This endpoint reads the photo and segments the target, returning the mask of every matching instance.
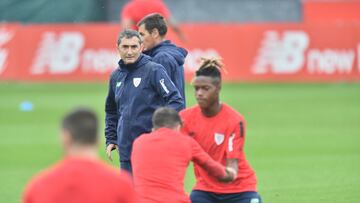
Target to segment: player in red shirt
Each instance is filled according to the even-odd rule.
[[[121,23],[122,29],[130,29],[137,30],[137,23],[146,16],[153,13],[158,13],[164,17],[169,25],[179,37],[181,40],[185,40],[184,35],[174,19],[171,15],[169,10],[165,4],[162,0],[131,0],[125,4],[120,15],[121,19]]]
[[[177,112],[171,108],[163,107],[156,110],[152,120],[154,128],[153,132],[149,134],[144,134],[135,140],[133,147],[132,155],[133,177],[135,189],[139,197],[140,203],[190,203],[189,197],[184,193],[184,179],[186,171],[190,161],[192,161],[205,170],[208,175],[219,181],[228,182],[234,180],[236,172],[230,168],[226,168],[217,162],[211,159],[208,154],[204,152],[196,141],[191,138],[180,133],[181,119]]]
[[[183,123],[182,131],[195,139],[200,145],[212,158],[225,166],[233,168],[237,173],[237,177],[233,182],[225,184],[220,182],[208,175],[207,171],[203,169],[195,163],[194,167],[196,179],[196,184],[190,196],[192,203],[208,202],[225,203],[260,203],[261,199],[256,190],[256,177],[255,173],[246,160],[244,150],[245,129],[246,125],[244,117],[226,104],[220,102],[219,97],[221,86],[221,74],[220,69],[222,65],[220,61],[215,59],[204,59],[203,63],[196,74],[192,84],[195,90],[195,95],[198,105],[188,109],[184,110],[180,113]]]
[[[85,109],[76,109],[65,117],[62,123],[62,128],[60,137],[64,151],[65,158],[52,167],[41,173],[33,179],[27,186],[24,193],[22,203],[81,203],[79,202],[94,203],[104,202],[111,203],[135,203],[135,195],[129,175],[112,168],[99,161],[97,156],[98,128],[98,121],[96,116],[92,111]]]

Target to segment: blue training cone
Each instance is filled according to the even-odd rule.
[[[24,101],[20,103],[20,111],[28,112],[33,110],[33,104],[31,102],[27,101]]]

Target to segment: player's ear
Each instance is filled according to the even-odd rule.
[[[62,145],[65,150],[71,145],[71,136],[69,131],[65,129],[61,129],[60,132],[60,140]]]
[[[158,29],[154,28],[155,29],[152,29],[151,33],[152,37],[156,38],[157,37],[159,36],[159,32]]]
[[[116,43],[116,48],[118,56],[121,58],[120,53],[120,45]]]

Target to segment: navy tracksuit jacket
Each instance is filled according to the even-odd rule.
[[[133,64],[124,64],[122,60],[119,61],[119,67],[111,75],[109,83],[109,88],[105,106],[106,117],[105,136],[107,145],[111,143],[119,146],[120,158],[121,161],[129,161],[131,157],[132,145],[134,140],[143,133],[151,132],[152,126],[152,117],[153,113],[158,107],[167,106],[179,111],[185,108],[184,100],[175,86],[167,74],[163,66],[159,64],[152,62],[150,57],[143,54],[141,54],[138,60]]]
[[[149,55],[153,61],[162,65],[166,70],[168,75],[180,92],[181,96],[185,99],[185,90],[184,71],[184,67],[183,67],[185,60],[186,55],[187,57],[187,52],[184,48],[178,47],[173,44],[169,40],[165,40],[151,49],[144,52],[144,54]]]

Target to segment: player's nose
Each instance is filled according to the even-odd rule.
[[[204,96],[203,92],[201,90],[197,90],[199,91],[196,91],[196,98],[198,98],[202,99]]]

